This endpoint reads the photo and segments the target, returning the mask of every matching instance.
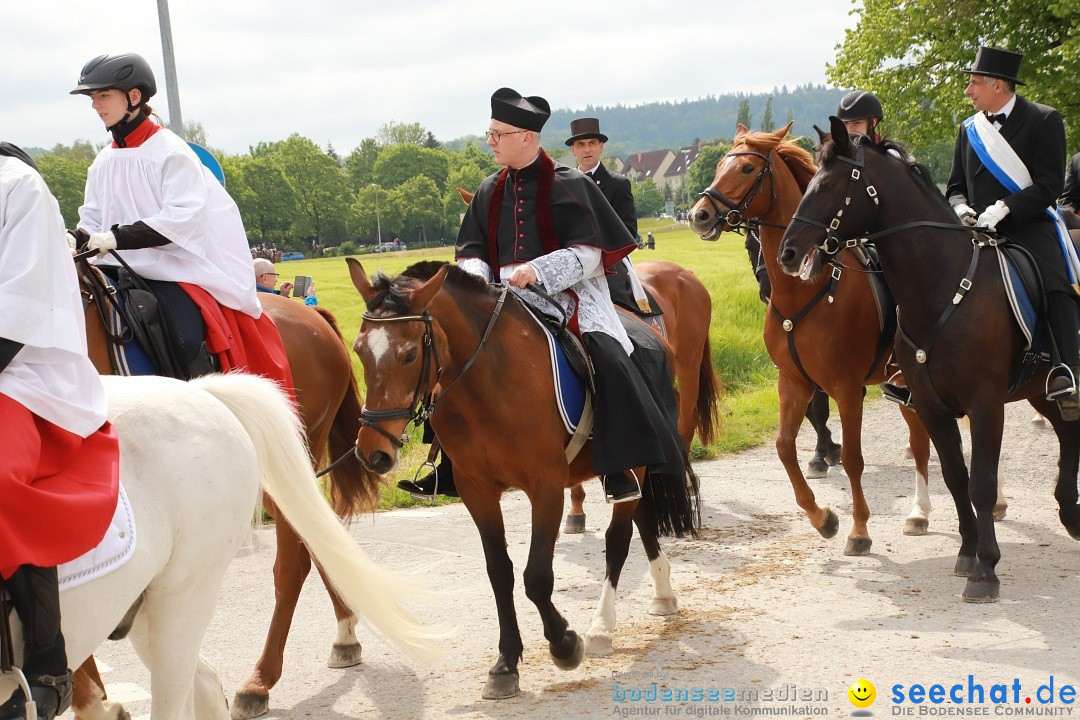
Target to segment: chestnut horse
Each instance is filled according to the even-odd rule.
[[[552,603],[553,582],[552,562],[566,489],[594,476],[590,443],[569,465],[564,451],[570,439],[553,398],[553,377],[544,332],[517,297],[447,263],[420,262],[393,279],[379,273],[370,282],[359,261],[347,259],[352,280],[368,307],[354,347],[363,365],[369,395],[356,445],[358,457],[374,471],[386,473],[397,463],[401,436],[408,425],[429,416],[433,429],[454,462],[456,488],[480,532],[500,623],[499,655],[482,693],[487,700],[511,697],[519,693],[518,666],[523,647],[514,606],[514,571],[507,551],[500,497],[511,486],[523,490],[531,505],[531,543],[524,578],[526,596],[538,607],[554,664],[563,669],[577,668],[587,648],[591,655],[611,653],[616,589],[635,523],[648,556],[655,589],[651,612],[663,615],[677,613],[677,602],[669,581],[670,566],[657,541],[657,535],[694,533],[700,521],[694,472],[667,484],[637,468],[638,479],[643,479],[643,500],[615,504],[606,537],[606,575],[600,603],[583,643]]]
[[[719,161],[714,182],[690,212],[690,226],[705,240],[715,239],[720,232],[749,219],[760,227],[760,242],[772,291],[763,329],[766,347],[779,372],[780,423],[775,447],[795,492],[796,500],[816,530],[828,539],[838,531],[838,519],[830,508],[819,506],[797,460],[796,438],[814,388],[819,387],[837,402],[842,426],[842,462],[852,490],[853,524],[844,551],[847,555],[867,555],[873,542],[866,527],[870,513],[862,489],[863,461],[861,443],[864,386],[884,382],[887,350],[891,348],[893,338],[883,336],[868,274],[844,267],[860,268],[860,260],[850,251],[841,256],[845,266],[836,265],[832,276],[840,276],[833,287],[827,274],[808,284],[783,273],[777,263],[777,252],[782,234],[816,169],[808,152],[786,138],[791,124],[777,131],[752,133],[740,124],[732,150]],[[925,533],[930,506],[927,485],[929,440],[913,412],[902,407],[916,466],[916,500],[905,526],[905,532]]]
[[[679,434],[688,452],[695,432],[703,446],[714,442],[717,428],[717,403],[719,388],[713,364],[709,337],[712,313],[712,300],[708,290],[693,272],[674,263],[662,260],[650,260],[635,266],[641,283],[650,292],[662,311],[665,336],[674,352],[674,372],[678,385]],[[583,504],[585,497],[584,484],[578,484],[570,489],[571,507],[567,515],[564,532],[579,533],[584,531],[585,519]],[[628,313],[617,306],[619,312]]]
[[[1006,401],[1026,399],[1050,421],[1058,437],[1060,450],[1055,491],[1061,521],[1073,539],[1080,539],[1077,469],[1080,458],[1080,422],[1064,422],[1055,403],[1044,398],[1048,363],[1038,363],[1029,379],[1012,388],[1027,340],[1012,315],[992,243],[961,224],[927,172],[893,143],[876,144],[850,138],[843,123],[832,117],[831,136],[823,134],[819,157],[821,165],[781,242],[779,258],[783,271],[819,282],[824,260],[842,246],[876,240],[885,277],[898,303],[902,342],[897,342],[898,357],[920,417],[935,445],[945,481],[956,504],[961,542],[954,573],[968,578],[963,596],[967,602],[993,602],[1001,589],[994,569],[1000,557],[993,516]],[[971,429],[971,469],[969,477],[955,417],[968,416]],[[888,154],[894,149],[903,159]]]
[[[332,313],[265,292],[259,296],[264,309],[279,330],[294,377],[297,403],[315,467],[322,467],[352,449],[359,426],[360,399],[348,351]],[[234,718],[250,718],[266,713],[269,706],[269,691],[281,677],[285,644],[302,585],[311,568],[311,556],[288,522],[279,513],[269,497],[264,505],[275,519],[277,550],[274,572],[274,611],[264,647],[251,676],[238,688],[232,710]],[[345,462],[334,468],[329,475],[330,498],[337,514],[345,516],[370,507],[378,498],[379,478],[356,462]],[[329,667],[349,667],[360,663],[361,647],[355,635],[356,618],[328,586],[338,625],[329,661]],[[86,305],[86,327],[90,358],[101,374],[112,374],[109,340],[102,317],[94,305]],[[100,698],[102,685],[91,657],[77,674],[78,691],[75,710],[88,707]]]

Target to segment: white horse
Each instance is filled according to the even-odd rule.
[[[119,435],[121,479],[133,509],[138,540],[133,557],[117,571],[61,593],[62,623],[71,667],[77,667],[117,628],[130,625],[130,642],[151,673],[151,719],[159,720],[228,720],[229,712],[217,673],[199,657],[200,645],[213,613],[225,571],[248,531],[261,483],[309,548],[347,605],[395,642],[408,655],[423,662],[439,655],[435,644],[445,633],[420,626],[394,599],[414,589],[408,580],[375,566],[349,535],[319,493],[299,424],[287,399],[273,382],[254,376],[235,373],[209,376],[186,383],[161,377],[103,377],[109,399],[110,419]],[[13,692],[14,684],[7,675],[0,682],[0,694]],[[21,624],[15,621],[16,649],[21,649]]]

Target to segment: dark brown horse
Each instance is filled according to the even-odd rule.
[[[296,397],[315,467],[320,468],[352,449],[359,426],[360,399],[347,347],[330,312],[267,293],[260,294],[260,301],[280,332],[296,384]],[[269,691],[281,677],[284,648],[300,591],[311,566],[311,557],[291,526],[280,516],[270,497],[265,499],[265,507],[276,519],[277,554],[274,569],[274,611],[263,651],[251,676],[238,689],[232,708],[233,718],[248,718],[266,713],[269,705]],[[356,462],[341,463],[329,474],[331,501],[338,515],[345,516],[371,507],[378,497],[379,478]],[[338,626],[329,661],[330,667],[348,667],[360,663],[361,647],[355,635],[356,617],[329,588]],[[112,374],[109,341],[102,318],[95,305],[87,305],[86,322],[89,354],[97,370],[104,374]],[[91,657],[77,675],[78,689],[76,712],[101,698],[101,683]]]
[[[677,485],[657,487],[652,475],[644,481],[643,500],[616,504],[606,538],[606,576],[598,610],[583,643],[552,603],[553,583],[552,560],[562,514],[565,489],[594,476],[589,444],[569,465],[564,451],[569,439],[552,394],[553,377],[543,332],[520,301],[454,266],[433,262],[419,263],[393,279],[380,274],[371,281],[357,260],[347,259],[353,282],[368,307],[354,348],[362,361],[367,389],[364,424],[356,440],[357,454],[375,472],[388,472],[398,460],[399,439],[409,424],[428,416],[437,436],[453,460],[457,488],[480,533],[500,623],[499,658],[490,673],[482,696],[493,700],[518,694],[518,665],[523,649],[513,598],[514,573],[507,549],[500,498],[507,488],[521,488],[532,506],[532,537],[524,579],[526,595],[538,608],[555,665],[568,670],[579,665],[586,648],[593,654],[610,654],[616,589],[635,523],[649,559],[656,591],[651,613],[677,613],[677,603],[669,581],[669,564],[657,541],[657,534],[694,532],[698,524],[696,477],[680,478]]]
[[[1080,422],[1064,422],[1055,403],[1044,399],[1048,363],[1039,363],[1030,378],[1012,389],[1027,340],[1012,317],[995,252],[987,238],[957,224],[957,218],[927,172],[898,148],[902,161],[885,152],[890,146],[851,140],[842,122],[833,117],[830,135],[823,135],[819,156],[821,168],[800,204],[780,247],[780,263],[785,272],[815,281],[829,257],[844,245],[876,241],[885,277],[899,305],[900,336],[896,351],[919,415],[935,445],[945,480],[957,509],[961,542],[954,573],[968,578],[963,597],[972,602],[996,601],[1000,585],[994,569],[1001,555],[992,518],[1006,402],[1025,399],[1050,420],[1058,437],[1060,450],[1055,492],[1061,521],[1073,539],[1080,539],[1080,508],[1077,504],[1077,469],[1080,458]],[[955,417],[968,416],[971,429],[971,469],[969,477]]]
[[[702,444],[707,446],[715,440],[717,421],[718,382],[713,364],[709,337],[712,314],[712,300],[708,290],[692,271],[669,261],[651,260],[635,266],[641,283],[652,295],[662,310],[664,329],[674,354],[674,371],[678,385],[679,433],[688,452],[696,432]],[[571,507],[567,514],[564,532],[582,533],[586,524],[583,504],[585,497],[584,484],[578,484],[570,489]]]
[[[780,425],[776,442],[777,452],[792,484],[798,505],[806,512],[812,524],[825,538],[835,535],[839,521],[831,509],[818,505],[798,463],[796,439],[807,405],[816,386],[822,388],[838,405],[843,431],[842,463],[851,485],[854,523],[845,547],[845,555],[868,554],[872,541],[866,527],[870,512],[861,485],[864,462],[861,449],[861,435],[864,386],[885,381],[885,349],[891,346],[891,336],[884,337],[867,273],[837,268],[840,279],[831,286],[829,274],[807,283],[783,273],[776,262],[780,238],[816,169],[810,155],[786,137],[790,125],[775,132],[750,132],[740,125],[732,149],[718,164],[714,182],[690,213],[691,227],[705,239],[715,239],[719,232],[750,219],[760,225],[760,240],[772,291],[764,327],[765,345],[779,372]],[[925,531],[929,504],[927,481],[929,447],[927,435],[912,412],[903,410],[916,463],[916,501],[906,524],[912,532]],[[850,251],[841,258],[847,266],[860,267],[860,260]]]

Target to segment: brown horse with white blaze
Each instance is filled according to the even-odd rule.
[[[358,430],[361,402],[347,347],[331,313],[321,308],[313,308],[279,296],[265,293],[259,295],[264,311],[270,316],[281,335],[294,379],[297,405],[315,467],[322,467],[351,450]],[[274,611],[263,650],[250,677],[238,689],[231,710],[233,718],[251,718],[268,712],[270,690],[282,676],[284,648],[299,595],[312,564],[310,554],[288,522],[280,514],[268,496],[263,503],[276,521],[277,554],[274,567]],[[356,462],[344,462],[329,473],[330,500],[336,512],[343,517],[372,507],[378,498],[379,477]],[[342,668],[359,664],[362,650],[355,634],[356,616],[328,585],[338,624],[328,666]],[[104,693],[92,656],[76,674],[77,687],[74,706],[78,717],[123,717],[120,706],[110,702],[106,715],[100,705]],[[86,304],[86,327],[90,358],[101,374],[113,374],[107,326],[95,306]]]
[[[719,234],[750,219],[759,226],[762,251],[772,290],[764,327],[765,346],[779,371],[780,425],[776,441],[777,452],[795,492],[796,500],[814,527],[827,539],[838,531],[838,519],[830,508],[819,506],[798,462],[796,439],[807,405],[816,386],[822,388],[838,405],[843,431],[842,463],[851,485],[854,523],[845,547],[845,555],[868,554],[872,542],[867,526],[870,513],[861,485],[864,462],[860,448],[864,386],[885,381],[885,354],[892,344],[892,337],[884,337],[868,275],[849,269],[862,267],[859,259],[848,251],[843,258],[847,270],[837,265],[834,285],[828,274],[808,283],[784,273],[777,262],[781,237],[817,169],[808,153],[786,137],[791,123],[776,132],[750,132],[740,124],[732,149],[718,164],[715,180],[689,214],[691,227],[704,239],[715,239]],[[902,408],[916,465],[916,501],[906,522],[905,533],[924,534],[930,509],[927,485],[929,438],[913,412]]]
[[[553,373],[543,332],[525,306],[504,287],[500,291],[457,267],[435,262],[418,263],[392,279],[380,273],[370,280],[358,261],[348,258],[351,280],[369,307],[353,347],[362,361],[368,393],[363,425],[356,439],[357,455],[376,472],[387,472],[396,464],[405,428],[428,417],[441,443],[453,459],[456,486],[480,533],[500,623],[499,658],[490,671],[482,696],[492,700],[519,694],[518,667],[523,648],[513,598],[514,572],[507,550],[500,498],[507,488],[521,488],[531,505],[531,542],[524,580],[526,594],[539,611],[554,663],[565,670],[578,666],[584,654],[611,653],[615,592],[632,534],[632,522],[636,525],[646,550],[656,591],[651,612],[663,615],[677,613],[677,602],[669,581],[670,566],[657,541],[657,535],[694,533],[700,521],[694,473],[669,483],[635,469],[643,484],[643,499],[615,505],[606,537],[606,574],[600,604],[583,643],[552,603],[554,579],[552,565],[566,489],[594,476],[590,443],[569,465],[565,452],[569,438],[553,397]]]

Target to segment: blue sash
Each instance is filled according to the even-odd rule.
[[[963,126],[973,150],[986,168],[1010,193],[1015,193],[1031,185],[1031,180],[1025,167],[1021,174],[1022,162],[1008,143],[1002,137],[984,139],[980,132],[987,132],[987,128],[998,133],[982,113],[977,113],[964,121]],[[1065,263],[1068,280],[1076,293],[1080,294],[1080,259],[1078,259],[1069,234],[1060,215],[1054,207],[1048,207],[1043,212],[1053,221]],[[1014,169],[1011,175],[1004,166],[1010,166]],[[993,150],[988,146],[991,142],[995,146]]]

